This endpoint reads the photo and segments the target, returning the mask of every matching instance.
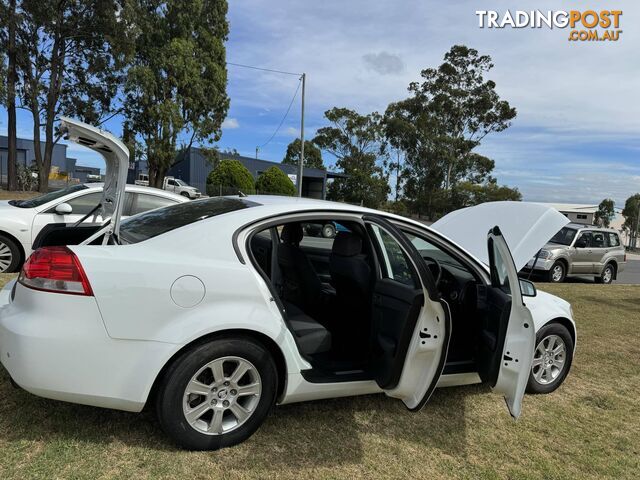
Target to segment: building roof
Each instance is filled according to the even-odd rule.
[[[593,214],[598,211],[599,205],[579,204],[569,204],[551,203],[537,202],[554,208],[559,211],[565,213],[582,213]]]
[[[246,165],[250,165],[254,169],[263,169],[265,170],[273,166],[276,166],[288,174],[297,175],[298,171],[298,165],[284,164],[280,162],[276,162],[260,159],[237,155],[233,155],[222,153],[220,159],[237,160]],[[303,176],[308,177],[324,178],[326,176],[330,177],[337,175],[333,172],[329,172],[322,169],[304,167]]]

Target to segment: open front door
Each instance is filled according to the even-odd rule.
[[[509,249],[500,229],[496,226],[488,233],[488,249],[491,277],[491,286],[487,289],[480,338],[479,371],[481,379],[491,385],[494,392],[504,395],[509,410],[514,419],[519,416],[531,366],[535,342],[535,331],[531,314],[524,302],[519,279],[515,265]]]
[[[421,409],[430,397],[440,377],[445,363],[451,329],[450,313],[447,304],[440,299],[431,275],[419,253],[407,238],[386,219],[376,216],[368,216],[364,218],[375,249],[379,265],[373,295],[373,323],[372,327],[374,364],[377,384],[390,396],[401,399],[410,410],[415,411]]]

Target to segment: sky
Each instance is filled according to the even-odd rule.
[[[612,197],[620,208],[628,196],[640,191],[640,6],[634,1],[598,0],[586,6],[581,1],[512,0],[436,1],[362,0],[309,2],[290,0],[246,0],[229,2],[230,37],[226,47],[229,62],[307,74],[305,137],[311,139],[318,128],[326,125],[322,113],[335,106],[351,108],[363,113],[383,111],[389,103],[406,97],[408,83],[420,80],[421,69],[438,66],[452,45],[464,44],[492,57],[495,66],[486,77],[495,81],[498,94],[519,112],[510,129],[487,137],[477,151],[496,160],[494,175],[500,183],[519,188],[526,201],[598,204],[604,197]],[[281,162],[288,144],[300,133],[300,91],[278,133],[265,145],[277,129],[298,86],[298,77],[228,66],[228,92],[231,102],[219,148],[236,148],[242,155],[253,156],[258,145],[260,158]],[[568,29],[479,29],[476,10],[585,10],[589,8],[622,10],[620,39],[616,42],[568,42]],[[70,146],[68,156],[77,157],[80,164],[102,165],[93,154],[80,146]],[[18,135],[28,138],[33,134],[28,115],[19,113]],[[121,133],[121,118],[116,117],[105,126],[116,134]],[[6,111],[0,111],[0,133],[6,132]],[[325,153],[325,162],[330,168],[335,160]]]

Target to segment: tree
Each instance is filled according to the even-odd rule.
[[[487,135],[507,129],[517,111],[497,95],[494,81],[484,79],[484,74],[493,67],[490,56],[480,56],[477,51],[464,46],[454,46],[445,55],[443,64],[436,68],[429,68],[422,71],[423,83],[414,82],[409,85],[410,98],[389,105],[384,117],[385,133],[392,146],[405,152],[405,196],[421,209],[430,213],[446,204],[453,188],[459,182],[470,181],[478,184],[486,181],[495,164],[492,160],[473,151]]]
[[[312,141],[305,140],[304,156],[305,164],[304,166],[308,168],[313,168],[325,170],[326,169],[323,163],[321,151]],[[282,161],[283,164],[286,164],[298,166],[300,157],[301,143],[300,139],[298,137],[288,145],[285,157]]]
[[[640,193],[638,193],[633,195],[626,200],[624,209],[622,210],[622,214],[625,219],[623,227],[630,232],[630,238],[634,240],[629,243],[637,248],[637,241],[640,231]]]
[[[382,133],[381,118],[378,112],[363,116],[352,110],[336,107],[325,112],[325,117],[332,125],[319,129],[313,143],[336,157],[336,167],[344,172],[345,177],[335,179],[329,187],[327,198],[334,200],[360,204],[374,208],[385,202],[390,191],[384,156],[386,145]]]
[[[498,185],[495,179],[491,179],[481,184],[468,181],[458,183],[454,188],[451,198],[453,201],[452,210],[476,205],[487,202],[502,201],[522,201],[522,196],[518,189]]]
[[[221,126],[229,106],[229,100],[226,91],[227,76],[225,42],[228,35],[227,0],[136,0],[134,9],[137,26],[133,64],[129,69],[125,85],[125,112],[134,129],[144,142],[149,171],[150,186],[160,187],[167,171],[175,161],[179,136],[185,133],[187,140],[182,148],[189,151],[194,141],[218,141],[221,135]]]
[[[609,227],[611,222],[615,216],[615,212],[614,208],[615,204],[614,200],[610,199],[604,199],[599,205],[597,212],[596,210],[595,219],[596,223],[601,226],[607,228]]]
[[[45,192],[48,188],[48,181],[54,144],[61,138],[54,128],[58,115],[66,115],[78,118],[95,125],[106,115],[112,113],[112,101],[116,94],[123,67],[126,61],[128,25],[123,11],[124,0],[107,1],[103,0],[22,0],[20,4],[19,22],[16,26],[16,63],[21,83],[17,89],[21,102],[21,107],[30,111],[33,119],[34,153],[39,177],[39,190]],[[44,129],[44,146],[39,139]]]
[[[287,175],[281,170],[278,167],[272,166],[260,174],[256,182],[256,191],[260,193],[277,194],[292,196],[296,195],[296,189],[293,183]]]
[[[6,89],[4,85],[0,89],[0,103],[6,105],[8,116],[8,135],[7,176],[7,190],[12,191],[17,190],[18,186],[17,167],[16,98],[17,70],[16,57],[16,31],[18,20],[16,0],[9,0],[8,7],[3,3],[0,7],[0,20],[2,20],[2,24],[7,26],[0,31],[0,41],[6,44],[6,51],[7,63],[6,72],[4,72],[4,61],[1,62],[0,73],[1,77],[6,79]]]
[[[207,178],[207,185],[208,189],[215,193],[217,189],[221,188],[226,189],[236,189],[246,193],[254,192],[254,178],[247,168],[237,160],[224,159],[219,161],[218,165],[210,173]]]

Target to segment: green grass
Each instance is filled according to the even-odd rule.
[[[44,478],[259,478],[481,478],[492,479],[639,478],[640,459],[640,287],[570,284],[540,287],[572,301],[580,333],[574,366],[564,386],[554,394],[525,397],[523,415],[516,423],[510,419],[503,401],[482,385],[437,390],[428,406],[416,414],[408,412],[399,401],[377,395],[276,407],[259,432],[241,446],[216,452],[196,453],[177,450],[163,435],[150,413],[133,414],[72,405],[38,398],[12,387],[4,370],[0,375],[0,479]]]

